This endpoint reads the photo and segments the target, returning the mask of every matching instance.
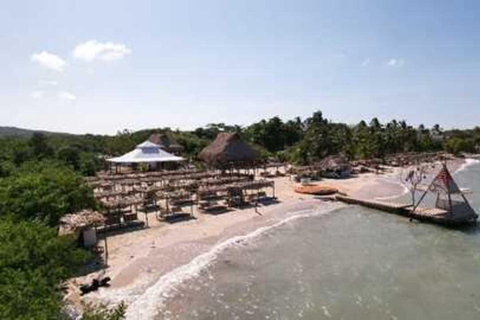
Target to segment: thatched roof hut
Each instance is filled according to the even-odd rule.
[[[336,178],[344,178],[350,176],[351,170],[351,166],[348,160],[344,157],[340,155],[333,155],[325,158],[320,162],[319,166],[322,170],[325,176]]]
[[[184,147],[176,142],[174,138],[167,134],[163,134],[155,133],[150,136],[149,141],[160,146],[160,148],[168,152],[175,154],[179,154],[184,151]]]
[[[59,235],[74,234],[86,228],[94,226],[99,226],[104,224],[105,220],[104,216],[100,213],[92,210],[84,210],[77,213],[64,215],[60,220]]]
[[[253,163],[259,159],[259,153],[248,144],[240,139],[237,133],[219,133],[213,142],[202,150],[198,156],[203,161],[212,166],[223,167],[230,166],[235,166]]]

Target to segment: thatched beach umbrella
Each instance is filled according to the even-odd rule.
[[[170,135],[166,134],[163,134],[155,133],[150,136],[149,141],[160,146],[164,151],[170,152],[174,154],[179,154],[184,151],[184,147],[176,142]]]
[[[91,227],[99,226],[104,224],[105,220],[104,216],[100,213],[96,211],[90,210],[83,210],[76,213],[64,215],[60,220],[59,235],[73,234],[80,230]]]
[[[236,166],[244,164],[251,164],[258,160],[259,156],[257,151],[253,149],[250,145],[240,139],[237,133],[219,133],[213,142],[202,150],[198,156],[202,160],[211,166],[224,168],[230,166]]]
[[[344,178],[350,176],[351,166],[348,160],[344,157],[340,155],[333,155],[323,159],[320,163],[320,166],[324,172],[328,176],[340,178]]]

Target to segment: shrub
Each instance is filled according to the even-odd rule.
[[[38,222],[18,222],[8,219],[0,219],[0,319],[57,319],[61,317],[61,293],[60,283],[72,275],[77,267],[88,260],[90,256],[86,251],[76,248],[76,242],[66,237],[59,238],[55,229]]]
[[[94,208],[96,204],[93,195],[92,189],[88,187],[80,176],[71,169],[54,162],[47,162],[33,163],[29,162],[24,165],[12,175],[0,181],[0,216],[11,215],[15,218],[25,220],[39,219],[51,226],[56,226],[60,218],[66,213],[75,212],[85,208]]]

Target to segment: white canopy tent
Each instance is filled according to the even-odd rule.
[[[146,163],[150,164],[152,163],[175,162],[184,161],[185,159],[181,157],[175,156],[161,149],[160,146],[149,141],[146,141],[141,144],[137,146],[134,150],[119,157],[109,159],[106,161],[116,164],[131,164]]]

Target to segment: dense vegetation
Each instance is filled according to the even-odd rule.
[[[61,283],[70,277],[92,257],[89,253],[79,248],[76,239],[57,236],[57,228],[60,217],[68,213],[96,206],[91,189],[86,186],[80,174],[71,166],[55,157],[56,152],[44,138],[36,135],[27,141],[6,141],[3,146],[12,153],[2,152],[0,186],[0,319],[66,319],[63,309]],[[90,319],[121,319],[118,312],[114,313],[104,310],[92,310]]]
[[[104,167],[103,157],[120,155],[131,150],[138,144],[146,140],[153,133],[164,133],[184,147],[184,156],[193,160],[201,149],[214,139],[219,132],[236,132],[259,149],[265,157],[271,157],[298,163],[313,162],[333,153],[343,153],[352,159],[367,158],[379,158],[392,153],[417,151],[418,152],[443,150],[457,154],[461,152],[477,152],[480,145],[480,127],[470,130],[454,130],[444,131],[438,124],[429,129],[422,125],[416,128],[403,121],[392,120],[384,125],[375,118],[368,122],[362,121],[355,125],[350,125],[328,121],[320,111],[305,119],[296,118],[292,120],[284,121],[278,117],[260,121],[251,125],[243,127],[237,125],[213,124],[191,131],[172,130],[168,128],[142,130],[135,132],[125,130],[113,136],[50,134],[35,133],[29,139],[17,137],[0,139],[0,177],[8,175],[11,170],[30,160],[47,159],[55,159],[84,175],[91,175]]]
[[[41,221],[50,226],[57,226],[60,218],[67,213],[77,212],[82,209],[87,208],[95,208],[96,204],[93,195],[93,191],[85,185],[83,179],[79,175],[69,168],[55,162],[45,161],[37,163],[27,162],[7,177],[0,180],[0,216],[5,216],[9,215],[13,220],[34,220]]]
[[[321,112],[317,112],[303,121],[298,118],[285,122],[277,117],[257,123],[245,128],[242,132],[248,140],[261,146],[274,155],[285,158],[293,163],[304,163],[316,161],[328,155],[340,153],[347,155],[351,159],[381,158],[389,154],[404,152],[422,152],[443,150],[457,154],[461,152],[477,152],[480,145],[480,127],[472,130],[459,130],[443,131],[438,124],[429,130],[422,125],[417,128],[412,127],[404,121],[393,120],[386,124],[381,124],[377,118],[372,119],[369,123],[362,121],[355,125],[349,125],[331,122],[324,118]]]
[[[388,154],[401,152],[445,150],[454,153],[479,151],[480,141],[480,129],[443,131],[438,124],[429,129],[423,126],[415,128],[402,121],[393,120],[383,125],[377,119],[352,125],[329,121],[319,112],[315,112],[310,118],[284,121],[277,117],[255,123],[247,127],[213,124],[191,131],[172,130],[168,128],[145,130],[135,132],[123,131],[113,136],[91,135],[73,135],[4,130],[0,143],[0,319],[59,319],[63,317],[61,300],[62,292],[60,284],[75,272],[76,268],[87,260],[89,255],[77,247],[72,239],[57,237],[55,228],[64,214],[82,209],[96,207],[92,191],[83,182],[82,176],[91,175],[105,167],[104,157],[123,154],[145,140],[153,133],[165,133],[184,147],[184,157],[194,160],[199,151],[215,138],[219,132],[237,132],[259,150],[264,157],[301,164],[316,161],[330,154],[343,153],[352,159],[367,158],[381,158]],[[125,307],[121,305],[116,310],[88,309],[84,319],[122,319]],[[5,132],[17,132],[12,136],[5,136]]]
[[[0,319],[60,319],[62,314],[61,291],[59,284],[71,276],[76,267],[87,261],[88,255],[85,251],[76,248],[76,243],[70,239],[57,237],[56,230],[38,222],[30,221],[14,221],[3,218],[0,222]]]

